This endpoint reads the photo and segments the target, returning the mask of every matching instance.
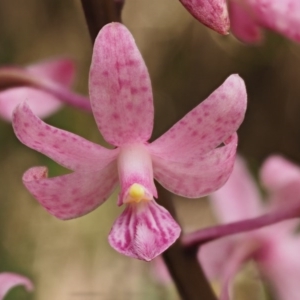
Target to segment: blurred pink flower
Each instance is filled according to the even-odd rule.
[[[199,258],[207,276],[212,280],[219,279],[222,284],[221,300],[229,300],[229,286],[242,264],[251,259],[256,262],[262,274],[272,285],[279,300],[298,300],[300,293],[299,279],[300,275],[300,261],[299,257],[300,239],[294,232],[297,225],[297,220],[290,220],[249,232],[223,238],[207,244],[200,247]],[[281,197],[287,193],[280,193],[285,189],[290,195],[297,194],[300,178],[300,169],[280,156],[271,156],[263,165],[261,171],[261,180],[270,193],[270,200],[267,205],[263,205],[260,194],[245,165],[241,158],[237,158],[233,172],[227,183],[219,190],[210,196],[216,215],[221,222],[226,223],[255,217],[274,207],[280,208],[289,205],[289,197]]]
[[[0,117],[8,121],[12,121],[12,113],[15,107],[20,103],[26,101],[36,115],[42,118],[46,117],[57,111],[63,104],[57,96],[36,88],[22,86],[24,87],[13,87],[0,92]],[[45,80],[52,81],[60,85],[70,87],[74,79],[75,71],[74,63],[68,59],[56,59],[43,62],[23,68],[22,70],[37,78],[42,78]],[[3,67],[4,70],[9,68],[7,67]]]
[[[71,169],[74,173],[47,179],[47,169],[43,167],[35,167],[28,170],[23,177],[24,184],[34,196],[51,214],[61,219],[70,219],[85,215],[103,203],[111,194],[118,182],[121,189],[118,200],[118,205],[126,204],[125,210],[114,223],[109,236],[110,245],[121,253],[132,257],[149,261],[167,249],[179,236],[180,228],[166,209],[156,204],[157,192],[153,177],[167,189],[177,194],[188,197],[199,197],[212,192],[224,184],[232,171],[237,145],[237,129],[243,120],[246,107],[246,92],[243,80],[238,75],[232,75],[214,92],[208,98],[189,113],[162,136],[150,144],[146,143],[152,134],[154,111],[150,79],[147,69],[130,33],[122,24],[113,23],[104,27],[100,32],[95,42],[89,80],[90,98],[94,116],[99,129],[106,141],[115,146],[113,150],[107,149],[68,132],[49,126],[36,117],[26,104],[20,105],[15,109],[13,124],[16,135],[22,143],[48,156],[65,167]]]
[[[0,300],[3,300],[4,298],[11,289],[17,286],[21,285],[25,287],[27,291],[32,291],[33,289],[33,285],[31,281],[25,277],[17,274],[5,272],[1,273],[0,274]]]
[[[300,42],[300,0],[229,0],[229,11],[232,31],[234,35],[242,41],[248,43],[256,43],[261,41],[262,37],[261,29],[265,28],[277,32],[296,42]]]
[[[160,255],[151,261],[150,270],[153,280],[162,285],[167,285],[171,283],[172,282],[172,278],[166,265],[162,257],[162,255]]]
[[[205,25],[222,34],[227,34],[231,25],[232,33],[242,41],[248,43],[257,43],[261,41],[263,28],[269,29],[281,34],[294,41],[300,42],[300,0],[228,0],[228,10],[226,0],[180,0],[181,2],[193,16]]]

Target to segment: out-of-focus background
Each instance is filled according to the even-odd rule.
[[[124,22],[132,32],[148,66],[154,91],[155,111],[155,122],[154,135],[159,136],[188,111],[202,101],[232,73],[237,73],[244,78],[248,90],[249,102],[246,118],[239,132],[239,150],[248,160],[255,171],[265,157],[274,152],[283,154],[300,163],[300,46],[272,33],[267,32],[262,46],[246,46],[231,36],[220,36],[194,20],[177,0],[126,0],[123,15]],[[122,210],[116,206],[116,193],[102,206],[85,217],[70,221],[59,221],[47,213],[29,194],[22,185],[21,178],[25,170],[35,165],[48,165],[51,176],[59,175],[64,171],[49,159],[23,146],[15,137],[10,124],[0,121],[0,271],[13,271],[29,276],[34,282],[36,288],[34,294],[28,294],[21,288],[14,289],[6,299],[72,300],[117,299],[127,300],[179,299],[172,284],[164,285],[152,273],[150,264],[123,257],[110,248],[106,239],[112,223]],[[78,71],[75,90],[87,95],[87,81],[92,48],[79,0],[1,0],[0,5],[0,65],[14,64],[23,65],[57,56],[67,56],[76,60]],[[73,108],[66,107],[47,120],[50,124],[69,130],[95,142],[104,144],[91,115]],[[175,202],[179,219],[186,232],[215,222],[205,200],[191,200],[176,198]],[[248,266],[236,279],[236,299],[243,300],[267,299],[253,266]]]

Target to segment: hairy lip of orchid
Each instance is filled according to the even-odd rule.
[[[36,117],[26,104],[19,105],[14,111],[13,124],[16,135],[24,144],[48,156],[73,172],[69,174],[52,178],[45,177],[45,167],[35,167],[28,170],[23,177],[23,182],[27,188],[49,213],[63,220],[79,217],[88,213],[103,203],[110,195],[119,182],[118,206],[126,204],[123,212],[114,223],[108,237],[110,245],[118,252],[134,258],[150,261],[173,244],[182,230],[167,210],[154,201],[158,197],[154,179],[171,192],[185,197],[196,198],[209,194],[223,185],[231,174],[237,145],[237,136],[236,132],[244,117],[247,97],[244,82],[238,75],[232,75],[204,101],[196,107],[159,138],[150,144],[149,140],[153,129],[154,111],[150,77],[146,66],[130,32],[122,24],[112,23],[103,27],[95,41],[90,73],[89,85],[90,101],[96,123],[104,139],[116,148],[112,150],[90,142],[74,134],[49,126]],[[218,146],[224,142],[224,146]]]

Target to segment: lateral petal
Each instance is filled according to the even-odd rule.
[[[152,154],[154,175],[154,178],[158,180],[165,188],[178,195],[193,198],[201,197],[211,193],[218,189],[226,182],[230,175],[234,164],[237,144],[237,134],[235,133],[227,140],[227,144],[225,146],[217,148],[205,154],[199,156],[193,160],[185,157],[184,151],[179,159],[174,161],[172,156],[164,155],[157,156],[156,154]]]
[[[47,178],[47,168],[43,167],[34,167],[28,170],[23,176],[23,183],[30,192],[48,212],[58,218],[63,220],[75,218],[86,214],[93,210],[103,203],[111,194],[117,183],[118,178],[117,174],[116,163],[114,162],[99,171],[78,171],[65,175],[51,178]]]
[[[33,289],[33,285],[31,281],[27,278],[23,276],[14,273],[6,272],[2,272],[4,273],[0,273],[0,300],[3,300],[7,293],[13,288],[20,285],[24,286],[27,291],[32,291]]]
[[[131,34],[122,24],[116,23],[112,23],[103,27],[95,41],[92,62],[90,71],[89,88],[91,103],[95,119],[104,138],[113,145],[120,146],[126,143],[137,142],[145,142],[150,138],[153,127],[153,117],[154,111],[151,84],[147,68]]]
[[[228,34],[228,32],[230,25],[228,13],[226,0],[209,0],[211,1],[203,0],[179,0],[183,5],[195,18],[208,27],[216,31],[221,34]]]
[[[115,250],[124,255],[146,261],[150,261],[160,254],[176,241],[180,234],[181,229],[166,209],[159,205],[153,200],[148,201],[143,201],[142,203],[134,204],[129,204],[115,222],[109,235],[109,243]]]
[[[204,101],[186,115],[162,136],[149,145],[150,150],[159,156],[168,156],[169,160],[180,160],[183,155],[192,162],[200,156],[215,148],[236,132],[244,118],[246,108],[247,96],[244,81],[237,75],[231,75],[227,80]]]
[[[100,170],[117,157],[118,149],[110,150],[88,141],[74,134],[48,125],[34,115],[26,103],[22,103],[16,108],[13,115],[13,126],[16,135],[21,142],[27,146],[48,156],[58,163],[69,169],[74,170],[83,169]]]

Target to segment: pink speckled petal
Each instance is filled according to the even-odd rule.
[[[31,65],[25,68],[27,70],[32,74],[41,77],[45,77],[63,85],[71,86],[74,80],[75,74],[75,63],[70,59],[66,59],[62,58],[60,59],[55,59],[41,62],[37,64]]]
[[[239,127],[244,118],[246,108],[247,96],[244,81],[237,75],[231,75],[227,80],[204,101],[191,111],[164,134],[152,143],[149,147],[151,151],[159,156],[167,156],[169,160],[176,161],[180,161],[184,155],[186,161],[193,162],[200,156],[217,147],[236,131]]]
[[[13,111],[19,103],[26,101],[31,108],[34,114],[41,118],[45,118],[58,110],[62,106],[62,102],[60,102],[57,98],[50,94],[36,89],[25,87],[19,87],[6,90],[0,93],[0,116],[4,119],[8,121],[12,121],[12,115]]]
[[[256,22],[254,17],[248,7],[244,6],[237,0],[232,0],[228,2],[229,6],[229,10],[231,25],[231,29],[233,34],[239,39],[243,42],[248,43],[259,43],[262,39],[262,35],[260,27]]]
[[[20,285],[24,286],[27,291],[32,291],[33,289],[33,285],[31,281],[25,277],[14,273],[6,272],[2,272],[4,273],[0,273],[0,300],[3,300],[7,293],[13,288]]]
[[[300,42],[300,1],[298,0],[247,0],[253,11],[258,23],[263,26],[267,28],[275,31],[282,34],[291,39],[295,41]]]
[[[166,209],[159,205],[153,200],[148,201],[143,201],[137,204],[128,204],[124,211],[115,222],[109,235],[109,243],[115,250],[127,256],[147,261],[150,261],[160,254],[176,241],[180,234],[181,229]]]
[[[179,0],[185,7],[195,18],[208,27],[216,31],[221,34],[227,34],[230,26],[229,18],[227,8],[226,0],[209,0],[211,1],[203,0]]]
[[[215,192],[210,195],[211,202],[215,213],[218,218],[222,223],[226,223],[257,217],[263,213],[263,209],[260,194],[254,181],[248,171],[245,163],[241,157],[237,157],[235,163],[233,171],[225,185]]]
[[[106,200],[112,192],[117,182],[117,174],[116,163],[113,162],[100,171],[92,171],[86,170],[77,171],[73,173],[57,177],[47,178],[47,168],[43,167],[34,167],[28,170],[23,176],[23,183],[30,192],[49,213],[60,219],[65,219],[63,220],[79,217],[88,213],[96,208]]]
[[[120,152],[118,158],[118,168],[120,185],[121,189],[118,200],[118,205],[122,205],[130,187],[132,185],[135,183],[142,185],[145,189],[148,196],[157,198],[157,191],[154,183],[153,174],[152,163],[151,158],[146,147],[142,144],[133,144],[121,147]]]
[[[151,84],[147,68],[131,34],[122,24],[116,23],[112,23],[103,27],[98,36],[95,42],[90,74],[89,87],[91,103],[95,119],[102,134],[107,141],[113,145],[118,146],[133,142],[145,142],[150,138],[153,126],[153,115],[154,111],[153,104]]]
[[[213,192],[222,186],[226,182],[232,171],[235,158],[237,143],[237,135],[233,134],[228,140],[226,145],[215,149],[199,157],[193,161],[187,160],[183,152],[180,160],[174,161],[169,156],[160,156],[152,155],[153,161],[154,177],[167,189],[176,194],[191,198],[201,197]]]
[[[13,125],[15,133],[19,140],[27,146],[40,152],[48,156],[63,166],[72,170],[83,169],[100,170],[116,158],[119,149],[110,150],[86,140],[74,134],[48,125],[35,116],[26,103],[19,105],[14,112],[13,119]]]
[[[263,185],[271,191],[275,191],[285,186],[293,181],[300,181],[300,168],[296,165],[289,161],[283,157],[278,155],[273,155],[268,158],[264,163],[261,169],[260,173],[260,177]]]

